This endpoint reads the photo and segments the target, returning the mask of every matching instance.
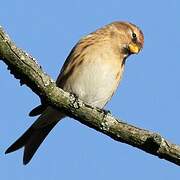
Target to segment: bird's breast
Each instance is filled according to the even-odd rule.
[[[80,64],[76,67],[74,69],[71,75],[67,80],[65,84],[64,89],[73,93],[74,93],[81,99],[87,103],[94,106],[101,108],[107,103],[116,89],[118,85],[123,71],[123,67],[119,64],[114,64],[109,61],[102,61],[101,57],[95,59],[85,60]]]
[[[85,57],[85,59],[79,65],[77,62],[77,67],[74,68],[72,73],[65,84],[64,89],[71,92],[75,93],[78,97],[87,103],[94,106],[101,108],[106,104],[111,97],[115,90],[116,90],[123,71],[123,67],[118,58],[117,62],[116,59],[118,57],[113,57],[105,54],[98,53],[98,55],[93,54]]]

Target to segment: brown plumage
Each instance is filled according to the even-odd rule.
[[[136,26],[130,23],[124,22],[114,22],[99,29],[82,38],[75,46],[70,53],[66,60],[56,81],[58,87],[75,94],[81,99],[92,106],[103,108],[108,101],[109,101],[116,90],[121,79],[127,57],[132,54],[137,54],[142,49],[144,42],[143,32]],[[40,145],[51,130],[65,115],[61,112],[49,106],[41,105],[30,112],[30,116],[41,114],[40,116],[26,132],[14,143],[5,152],[9,153],[24,147],[24,152],[23,163],[26,164],[29,162]]]

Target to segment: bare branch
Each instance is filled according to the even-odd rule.
[[[0,59],[7,64],[8,68],[15,78],[19,79],[21,84],[25,84],[35,92],[41,99],[44,104],[50,105],[56,108],[64,111],[68,116],[72,117],[82,123],[98,131],[103,133],[117,141],[129,144],[151,154],[158,156],[158,157],[179,165],[180,165],[180,146],[171,143],[165,139],[160,135],[156,133],[133,126],[113,117],[111,114],[97,108],[89,106],[73,95],[68,93],[57,87],[54,81],[46,74],[42,71],[41,67],[37,64],[36,60],[22,50],[16,47],[16,45],[12,42],[8,36],[0,26]]]

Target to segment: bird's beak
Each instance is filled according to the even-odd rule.
[[[128,49],[131,54],[135,54],[139,53],[139,52],[141,49],[140,45],[137,44],[133,42],[132,42],[128,45]]]

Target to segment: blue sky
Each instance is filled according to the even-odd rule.
[[[180,33],[179,14],[180,1],[176,0],[167,1],[159,0],[143,1],[145,0],[127,1],[116,0],[106,1],[102,0],[96,1],[70,0],[62,1],[54,0],[50,1],[34,0],[29,1],[21,0],[7,0],[1,2],[0,15],[0,23],[5,29],[18,46],[24,49],[38,60],[45,71],[55,79],[57,76],[62,65],[70,50],[80,37],[110,22],[120,20],[133,22],[139,26],[144,33],[145,39],[145,45],[143,51],[138,55],[131,56],[127,61],[124,76],[120,86],[111,101],[106,108],[111,110],[112,114],[134,125],[154,131],[161,134],[172,142],[180,145],[180,69],[180,58],[179,51]],[[6,148],[28,128],[32,124],[35,119],[28,116],[29,111],[35,106],[39,104],[39,98],[33,93],[26,86],[20,87],[19,82],[12,77],[7,70],[6,66],[0,61],[0,70],[1,74],[0,79],[1,84],[0,99],[1,124],[0,129],[1,134],[0,139],[0,160],[1,178],[5,180],[14,179],[22,180],[41,179],[45,180],[54,179],[76,179],[97,180],[101,179],[105,180],[112,179],[144,179],[148,180],[155,179],[179,179],[180,175],[179,167],[166,161],[160,159],[128,145],[116,142],[108,137],[71,119],[67,118],[57,125],[44,142],[28,166],[22,166],[22,149],[16,152],[8,155],[3,155]]]

